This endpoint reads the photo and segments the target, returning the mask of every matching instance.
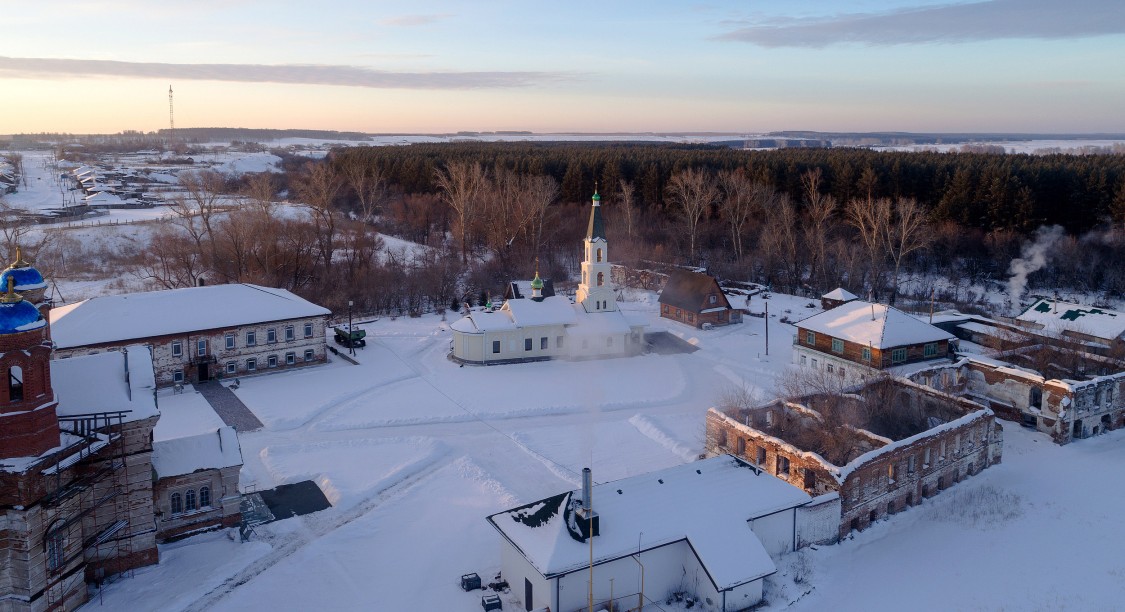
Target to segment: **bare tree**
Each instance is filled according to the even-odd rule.
[[[818,167],[803,174],[801,180],[806,200],[806,218],[803,227],[804,240],[806,249],[809,254],[810,266],[810,282],[814,283],[818,289],[825,289],[827,253],[829,236],[833,228],[833,217],[836,207],[836,200],[830,195],[825,195],[820,192],[821,176],[821,169]]]
[[[527,208],[525,215],[534,233],[532,248],[537,257],[542,246],[543,228],[548,216],[550,206],[556,202],[560,193],[559,185],[553,177],[545,175],[528,177],[526,181],[527,198],[526,203]]]
[[[467,265],[472,226],[476,222],[481,199],[487,183],[485,169],[478,163],[450,162],[445,169],[437,169],[435,177],[435,182],[442,192],[443,199],[456,214],[458,219],[461,247],[462,263]]]
[[[174,222],[185,231],[194,243],[200,259],[198,263],[201,269],[207,269],[217,258],[214,237],[214,226],[220,210],[220,204],[226,181],[222,174],[208,170],[194,172],[182,172],[177,176],[185,194],[172,197],[169,208],[174,217]]]
[[[686,227],[689,239],[689,259],[694,260],[698,227],[704,216],[719,199],[720,193],[712,176],[702,169],[687,169],[679,172],[672,176],[666,188],[669,197]]]
[[[331,271],[337,230],[336,215],[333,204],[343,185],[342,180],[328,164],[310,162],[297,182],[296,191],[302,203],[309,211],[314,222],[317,236],[316,241],[319,259],[327,274]]]
[[[617,208],[620,212],[626,234],[629,238],[633,238],[634,234],[637,214],[635,199],[635,186],[622,178],[619,182],[619,202]]]
[[[364,223],[370,223],[374,217],[375,213],[382,205],[386,199],[387,191],[387,181],[379,169],[360,156],[349,156],[344,158],[344,163],[340,165],[339,171],[348,185],[356,193],[360,207],[360,220]]]
[[[898,199],[894,207],[893,216],[885,226],[885,239],[887,252],[894,265],[892,284],[892,291],[889,303],[893,305],[898,294],[899,274],[903,260],[913,253],[927,248],[933,239],[933,235],[930,231],[925,210],[914,199]]]
[[[730,226],[732,241],[737,257],[741,259],[744,252],[742,239],[746,226],[753,216],[755,209],[757,196],[773,197],[772,196],[754,188],[758,187],[749,180],[742,171],[722,171],[717,177],[722,190],[722,197],[720,201],[720,210]]]
[[[765,223],[762,230],[761,242],[772,270],[780,269],[786,284],[793,289],[800,285],[799,231],[797,225],[797,210],[786,194],[779,194],[772,205],[765,210]]]
[[[868,198],[851,199],[846,209],[847,222],[857,230],[862,245],[868,256],[870,289],[871,297],[876,299],[881,281],[885,253],[885,237],[888,232],[887,228],[891,220],[891,202],[886,199]]]

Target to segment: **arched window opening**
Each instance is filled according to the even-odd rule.
[[[604,284],[604,272],[599,272],[597,275],[597,286],[603,286]]]
[[[196,510],[196,495],[194,490],[188,490],[185,494],[185,511],[190,512]]]
[[[179,493],[172,493],[170,497],[170,505],[172,514],[179,514],[183,512],[182,498]]]
[[[65,564],[66,556],[66,534],[65,529],[59,529],[63,524],[61,521],[56,523],[49,532],[45,539],[48,569],[53,572],[61,570]]]
[[[9,384],[9,401],[19,401],[23,399],[23,375],[21,366],[12,366],[9,370],[8,374]]]
[[[208,486],[202,486],[199,491],[199,506],[202,508],[211,507],[211,500],[210,491]]]
[[[596,262],[602,262],[602,250],[603,249],[599,248],[596,251]]]
[[[1041,408],[1042,400],[1042,391],[1036,387],[1032,387],[1030,390],[1029,399],[1029,403],[1030,407],[1037,408]]]

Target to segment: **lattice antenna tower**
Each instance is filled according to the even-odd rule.
[[[174,121],[173,104],[173,90],[170,84],[168,92],[169,115],[170,129],[170,139],[174,141],[175,131]]]

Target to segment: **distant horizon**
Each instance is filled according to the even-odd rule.
[[[761,131],[715,130],[617,130],[595,131],[568,130],[546,131],[511,129],[485,130],[466,129],[445,131],[369,131],[340,129],[296,127],[292,128],[215,126],[198,127],[187,126],[174,128],[178,131],[221,130],[240,131],[295,132],[317,132],[371,136],[447,136],[465,134],[528,135],[623,136],[636,135],[686,136],[779,137],[800,138],[799,134],[812,134],[824,136],[888,136],[921,137],[930,136],[1046,139],[1060,138],[1085,139],[1125,139],[1125,131],[1059,132],[982,131],[934,131],[866,130],[860,131],[788,129]],[[124,129],[116,132],[71,132],[55,131],[0,133],[0,137],[33,136],[81,136],[164,135],[171,130],[166,127],[153,130]]]
[[[663,0],[548,4],[506,0],[468,4],[446,0],[387,0],[377,3],[242,0],[238,2],[153,3],[142,0],[33,2],[16,0],[0,44],[0,88],[4,93],[0,132],[112,134],[131,129],[147,133],[174,125],[297,126],[378,134],[441,134],[462,131],[532,131],[536,133],[763,133],[800,127],[809,131],[863,133],[891,129],[913,133],[1125,133],[1125,62],[1109,61],[1125,55],[1125,6],[1118,0],[858,0],[846,3],[810,0],[717,1],[699,5]]]

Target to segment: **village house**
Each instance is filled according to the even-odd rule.
[[[733,611],[750,609],[762,600],[763,579],[777,572],[776,558],[808,544],[834,540],[838,501],[835,495],[816,500],[798,488],[765,473],[739,458],[723,455],[625,479],[594,485],[588,469],[584,471],[583,487],[486,517],[501,536],[501,573],[524,610],[585,610],[592,598],[595,609],[639,609],[639,605],[662,602],[677,593],[700,603],[703,609]]]
[[[964,355],[957,362],[938,365],[912,374],[910,379],[946,392],[961,395],[989,407],[999,417],[1020,423],[1048,434],[1057,442],[1062,444],[1125,426],[1125,372],[1119,366],[1081,377],[1050,377],[1036,370],[993,358],[977,355]],[[1025,355],[1026,351],[1006,354],[1005,359],[1014,361]],[[1103,359],[1107,368],[1113,364]]]
[[[1012,321],[1026,332],[1044,341],[1080,345],[1085,352],[1120,359],[1125,357],[1125,313],[1111,310],[1055,300],[1039,299]]]
[[[953,352],[955,336],[890,306],[857,300],[853,300],[795,323],[797,331],[793,341],[793,364],[836,376],[849,383],[858,383],[875,374],[908,364],[946,358]]]
[[[325,331],[330,311],[288,291],[248,284],[227,284],[99,297],[52,309],[50,315],[57,357],[62,358],[119,349],[130,344],[144,344],[151,347],[158,386],[167,386],[321,363],[325,362],[327,349]]]
[[[843,537],[854,530],[864,529],[876,520],[911,507],[1001,460],[1003,433],[991,410],[977,403],[898,378],[883,376],[845,394],[816,394],[792,402],[780,400],[752,408],[710,409],[706,417],[706,449],[707,455],[734,454],[813,495],[839,493],[838,536]]]
[[[741,311],[733,308],[715,278],[707,274],[683,270],[675,270],[670,273],[668,280],[659,296],[660,316],[699,328],[705,325],[724,325],[741,322]]]
[[[165,439],[156,439],[153,444],[152,464],[156,480],[153,490],[158,539],[163,541],[217,528],[238,526],[241,521],[239,483],[239,476],[243,460],[237,434],[233,427],[223,426],[209,433]]]
[[[629,320],[617,307],[615,289],[612,281],[599,195],[594,193],[587,234],[584,240],[584,257],[581,267],[581,279],[574,303],[564,296],[546,296],[543,292],[545,284],[537,272],[530,285],[531,297],[507,299],[499,308],[468,309],[464,317],[451,324],[450,356],[454,361],[473,364],[496,364],[562,358],[574,359],[627,356],[641,353],[644,347],[643,324]]]

